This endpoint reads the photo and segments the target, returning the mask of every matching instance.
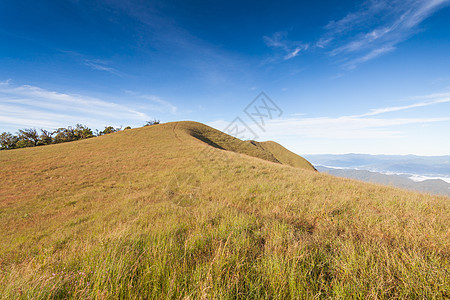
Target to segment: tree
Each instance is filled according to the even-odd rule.
[[[127,126],[123,129],[126,130],[132,129],[131,126]]]
[[[5,150],[17,148],[17,143],[19,139],[18,137],[8,132],[4,132],[0,134],[0,150]]]
[[[74,129],[70,126],[67,128],[60,128],[56,129],[53,133],[54,135],[53,139],[53,143],[58,143],[69,142],[75,140],[75,138]]]
[[[107,126],[102,132],[96,129],[95,134],[91,129],[86,126],[78,123],[75,127],[59,128],[52,132],[42,129],[39,131],[33,128],[25,129],[20,129],[16,136],[10,133],[4,132],[0,134],[0,150],[5,150],[18,148],[31,147],[42,145],[45,145],[68,142],[77,140],[90,138],[96,136],[117,132],[122,130],[122,126],[115,128],[112,126]],[[151,123],[157,124],[160,121],[155,121]],[[132,129],[128,125],[125,129]]]
[[[35,145],[31,140],[25,139],[20,139],[20,137],[16,144],[16,148],[23,148],[30,147],[34,147]]]
[[[160,124],[160,120],[156,120],[156,119],[152,121],[147,121],[145,125],[143,126],[150,126]]]
[[[35,146],[37,146],[39,142],[39,135],[36,129],[32,128],[28,128],[30,129],[19,129],[19,141],[21,145],[25,145],[32,144]]]
[[[53,132],[50,132],[46,130],[42,129],[41,128],[41,133],[40,138],[39,145],[47,145],[52,144],[53,140],[52,139]]]
[[[101,135],[113,133],[119,130],[116,129],[112,126],[106,126],[104,130],[100,132]]]
[[[85,139],[93,137],[94,135],[91,129],[81,124],[77,124],[74,130],[74,133],[75,139]]]

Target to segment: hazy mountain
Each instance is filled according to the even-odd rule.
[[[386,185],[402,188],[410,190],[450,196],[450,184],[440,179],[430,179],[418,182],[412,180],[406,175],[394,175],[396,174],[389,175],[365,170],[345,169],[336,169],[320,166],[316,166],[318,171],[341,177],[354,179]]]
[[[403,156],[397,155],[378,155],[356,154],[333,155],[329,154],[321,155],[304,155],[319,171],[328,173],[337,176],[356,179],[364,181],[394,186],[411,190],[419,191],[438,194],[450,195],[450,156],[423,156],[407,155]]]

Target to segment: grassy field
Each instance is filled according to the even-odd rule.
[[[176,122],[134,129],[86,140],[62,144],[0,152],[0,294],[2,299],[28,298],[137,299],[262,299],[323,299],[327,298],[402,299],[441,299],[450,297],[450,198],[431,196],[334,177],[316,172],[312,166],[276,144],[243,142],[195,122]]]

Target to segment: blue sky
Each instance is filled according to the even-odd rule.
[[[275,140],[297,153],[348,153],[450,155],[450,0],[396,1],[250,1],[202,1],[84,0],[24,1],[2,0],[0,4],[0,131],[16,132],[20,128],[32,127],[49,129],[81,123],[99,129],[107,125],[139,127],[152,118],[163,121],[192,120],[203,122],[224,131],[238,116],[260,140]],[[245,108],[263,91],[281,109],[260,127],[245,113]]]

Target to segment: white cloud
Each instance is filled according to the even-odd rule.
[[[362,56],[355,59],[349,61],[344,64],[344,68],[345,67],[349,69],[353,69],[357,67],[356,66],[360,64],[368,61],[378,57],[384,54],[395,50],[396,48],[392,46],[387,46],[371,50],[370,52]]]
[[[277,49],[284,53],[283,58],[284,60],[288,60],[293,58],[299,55],[301,51],[306,51],[309,47],[309,45],[296,41],[291,41],[287,39],[287,32],[277,32],[270,37],[264,35],[263,39],[266,45],[274,49]]]
[[[286,119],[270,120],[265,127],[266,133],[263,135],[268,137],[293,136],[300,136],[312,138],[341,139],[376,139],[397,138],[403,136],[403,128],[400,126],[420,124],[427,124],[439,122],[446,122],[450,121],[450,117],[433,117],[411,118],[376,118],[372,116],[383,114],[390,112],[399,111],[420,107],[450,102],[450,94],[434,94],[426,97],[432,96],[436,100],[425,102],[420,102],[409,105],[373,109],[366,113],[358,115],[353,115],[337,117],[298,117],[292,113],[293,117]],[[223,120],[210,123],[210,125],[222,131],[228,124]],[[258,128],[249,122],[248,125],[256,132],[258,132]]]
[[[170,113],[175,114],[177,113],[177,107],[170,103],[170,102],[163,100],[157,96],[153,95],[143,95],[141,97],[147,100],[155,103],[159,105],[154,109],[161,111],[168,110],[169,110]]]
[[[147,114],[127,106],[91,97],[73,94],[69,94],[46,90],[38,87],[26,85],[14,87],[8,83],[0,85],[0,119],[2,124],[20,126],[34,126],[50,128],[78,123],[83,123],[87,125],[100,127],[114,123],[118,126],[123,122],[129,120],[137,120],[144,121],[150,119]]]
[[[395,138],[402,135],[402,130],[394,128],[399,126],[417,124],[421,124],[448,121],[450,121],[450,118],[395,118],[391,119],[377,118],[363,118],[348,116],[334,118],[327,117],[317,118],[303,118],[295,119],[275,120],[268,123],[267,130],[268,134],[273,135],[283,135],[302,136],[316,138],[341,139],[352,139]]]
[[[413,99],[430,99],[441,100],[445,102],[447,102],[443,100],[450,98],[450,93],[435,93],[430,95],[414,97]]]
[[[331,38],[327,38],[323,37],[319,39],[315,44],[316,47],[320,48],[324,48],[331,43],[333,39]]]
[[[173,114],[177,114],[178,110],[178,108],[174,105],[168,101],[164,100],[157,96],[156,95],[142,94],[134,92],[135,91],[126,90],[125,92],[129,95],[130,95],[137,98],[145,100],[143,107],[145,107],[153,111],[162,112],[167,112]]]
[[[324,28],[328,31],[315,43],[315,47],[324,48],[330,48],[330,56],[342,55],[347,62],[344,66],[352,68],[359,64],[373,59],[381,55],[395,50],[397,44],[405,40],[417,32],[417,27],[426,19],[445,6],[450,4],[450,0],[425,0],[421,1],[411,0],[396,0],[392,1],[384,0],[370,0],[363,3],[357,11],[348,14],[343,18],[337,21],[332,21]]]
[[[292,114],[288,114],[293,117],[303,116],[306,114],[304,113],[290,113]]]
[[[99,60],[93,60],[85,59],[83,64],[89,67],[94,70],[109,72],[110,73],[121,77],[123,76],[122,73],[115,69],[111,67],[109,67],[107,63],[103,61]]]
[[[398,111],[405,110],[413,108],[429,106],[431,105],[450,102],[450,94],[440,94],[444,96],[443,98],[432,101],[415,103],[413,104],[403,106],[399,106],[389,107],[383,108],[373,109],[366,113],[358,116],[358,117],[371,116],[385,113]]]
[[[395,118],[391,119],[379,118],[365,118],[349,116],[343,116],[341,117],[293,118],[268,121],[265,128],[266,132],[264,134],[265,137],[276,137],[289,136],[315,138],[338,139],[382,139],[397,138],[403,135],[403,131],[397,127],[405,125],[422,124],[450,121],[450,118]],[[209,125],[222,131],[229,123],[221,120],[209,123]],[[258,127],[248,123],[254,132],[258,132]]]
[[[334,57],[347,69],[352,69],[361,64],[393,51],[397,49],[397,45],[417,33],[419,25],[438,10],[450,4],[450,0],[367,0],[359,5],[358,10],[349,13],[341,19],[336,21],[331,21],[323,28],[327,31],[313,43],[311,49],[327,49],[330,56]],[[303,51],[310,49],[309,43],[305,43],[288,40],[286,32],[279,31],[271,36],[263,36],[266,45],[283,53],[282,59],[288,60],[297,56]],[[273,59],[269,61],[277,61]]]
[[[13,80],[9,79],[5,81],[0,81],[0,86],[8,86],[11,82]]]
[[[90,58],[83,54],[76,51],[64,50],[59,50],[60,52],[65,54],[69,56],[70,58],[75,60],[79,63],[90,68],[90,69],[98,71],[102,71],[110,73],[120,77],[124,77],[124,73],[110,66],[111,62],[106,60],[100,59]]]
[[[293,58],[297,56],[301,50],[302,49],[298,47],[296,48],[285,56],[284,59],[287,60]]]

